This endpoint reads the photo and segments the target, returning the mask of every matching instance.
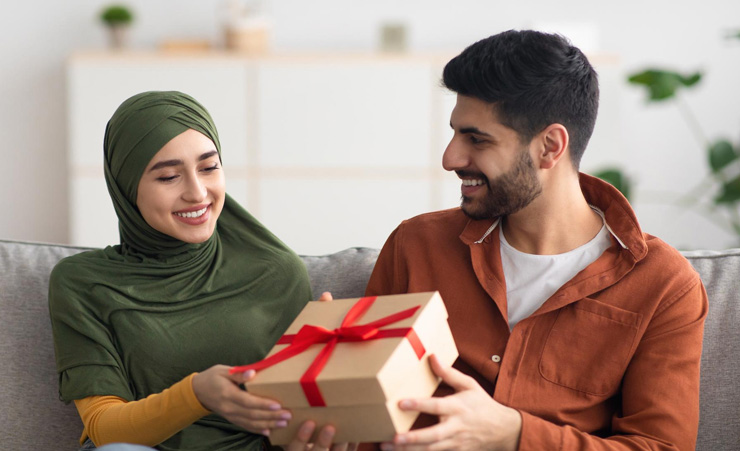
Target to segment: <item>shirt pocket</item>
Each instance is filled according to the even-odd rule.
[[[621,381],[629,359],[634,351],[636,337],[642,321],[642,314],[625,310],[587,298],[558,310],[558,315],[549,332],[540,357],[539,371],[543,378],[555,384],[589,394],[602,396],[614,393]]]

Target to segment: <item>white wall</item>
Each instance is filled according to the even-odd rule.
[[[509,28],[541,27],[558,29],[595,54],[609,57],[595,62],[602,71],[602,114],[596,128],[621,129],[621,140],[593,141],[582,166],[587,171],[609,164],[619,164],[632,174],[637,183],[634,203],[644,228],[678,247],[719,248],[737,244],[735,238],[697,214],[666,206],[664,192],[682,193],[705,173],[704,151],[696,145],[674,106],[644,105],[642,92],[621,82],[626,74],[651,64],[687,71],[702,69],[706,75],[702,86],[685,97],[710,137],[724,135],[738,142],[740,131],[740,40],[728,41],[721,38],[726,31],[740,28],[740,2],[733,0],[711,0],[689,3],[668,0],[650,1],[595,2],[583,0],[510,2],[474,0],[378,0],[371,2],[355,0],[273,0],[269,5],[275,24],[273,42],[276,50],[307,51],[366,51],[375,49],[380,22],[400,19],[408,24],[411,50],[458,50],[478,39]],[[99,0],[12,2],[0,18],[0,138],[2,157],[0,238],[55,242],[68,241],[64,60],[74,50],[105,47],[105,34],[95,17],[106,1]],[[223,2],[212,0],[128,0],[138,17],[133,32],[133,45],[142,48],[153,47],[166,38],[205,38],[217,43],[221,40],[218,11]]]

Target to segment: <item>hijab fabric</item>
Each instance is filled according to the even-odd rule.
[[[179,92],[147,92],[130,97],[116,111],[107,125],[104,142],[104,177],[119,221],[120,244],[103,249],[85,252],[62,260],[51,273],[49,298],[61,399],[67,402],[93,395],[114,395],[130,401],[158,393],[195,371],[202,371],[215,364],[238,365],[262,359],[311,297],[307,273],[299,258],[227,194],[214,234],[204,243],[189,244],[159,232],[147,224],[136,207],[137,189],[141,176],[154,155],[174,137],[191,128],[210,138],[221,156],[221,149],[216,128],[209,113],[194,98]],[[214,416],[208,416],[169,440],[160,449],[195,447],[215,449],[255,437]]]

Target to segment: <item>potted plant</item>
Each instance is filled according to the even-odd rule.
[[[109,30],[111,47],[118,49],[126,46],[129,27],[133,20],[133,14],[126,6],[120,5],[111,5],[104,8],[100,14],[100,18]]]

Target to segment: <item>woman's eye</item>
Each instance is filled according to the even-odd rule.
[[[213,164],[215,165],[205,168],[204,167],[204,171],[209,172],[211,172],[220,169],[220,166],[217,164]]]
[[[177,175],[172,175],[174,176],[165,176],[159,177],[158,176],[157,181],[166,182],[172,181],[177,178]]]

